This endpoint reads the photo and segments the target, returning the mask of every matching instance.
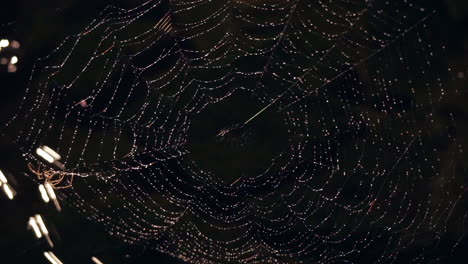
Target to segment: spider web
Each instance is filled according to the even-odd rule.
[[[129,8],[109,6],[82,31],[70,35],[47,56],[37,60],[19,110],[7,124],[4,133],[14,134],[26,161],[34,166],[49,166],[33,154],[37,146],[48,145],[62,155],[65,176],[61,186],[72,185],[58,194],[92,220],[105,226],[109,233],[131,243],[140,244],[193,263],[321,263],[346,262],[389,263],[441,261],[456,250],[464,236],[467,213],[460,203],[466,191],[463,179],[457,171],[456,162],[462,155],[462,145],[457,142],[455,117],[446,105],[461,93],[447,85],[453,74],[444,59],[445,47],[434,32],[434,12],[413,1],[298,0],[284,1],[219,1],[198,0],[194,1],[146,1]],[[193,120],[208,106],[220,104],[240,91],[249,93],[261,108],[276,112],[288,130],[287,149],[275,156],[261,174],[242,177],[228,183],[219,175],[197,165],[190,157],[189,137]],[[440,246],[440,241],[449,241],[447,248]]]

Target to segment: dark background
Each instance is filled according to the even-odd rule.
[[[31,231],[26,229],[29,217],[37,213],[41,214],[46,222],[56,247],[52,251],[65,263],[93,263],[90,256],[95,256],[105,263],[182,263],[178,259],[138,246],[134,246],[126,244],[114,237],[109,236],[101,226],[90,222],[63,201],[61,202],[63,209],[61,213],[57,212],[52,203],[45,204],[40,197],[36,183],[30,177],[25,175],[26,166],[17,147],[11,143],[11,139],[6,137],[0,137],[0,167],[3,172],[13,173],[7,176],[18,194],[13,201],[8,200],[2,192],[0,196],[0,253],[1,257],[0,263],[48,263],[42,252],[49,250],[47,243],[44,239],[37,240]],[[37,58],[49,53],[65,36],[73,32],[78,32],[94,18],[99,15],[100,11],[112,1],[79,1],[75,0],[67,1],[0,1],[0,38],[19,40],[21,47],[18,54],[13,54],[19,57],[18,69],[17,73],[6,73],[6,67],[0,68],[0,122],[7,120],[18,106],[26,86],[32,63]],[[128,1],[129,4],[136,4],[137,1]]]
[[[116,238],[107,235],[100,225],[88,222],[63,201],[63,213],[56,213],[51,204],[45,205],[40,198],[35,183],[29,177],[24,175],[26,167],[18,151],[8,137],[1,137],[0,142],[0,169],[12,173],[10,179],[18,194],[14,201],[9,201],[0,193],[0,263],[46,263],[42,253],[47,247],[45,240],[38,241],[26,227],[28,218],[35,213],[40,213],[44,216],[52,232],[52,237],[58,246],[53,251],[66,263],[91,263],[90,256],[97,256],[105,263],[178,263],[178,260],[138,246],[132,246],[122,243]],[[40,1],[24,0],[22,1],[2,1],[0,8],[1,25],[0,30],[0,38],[17,39],[21,44],[19,67],[17,73],[6,73],[5,69],[0,69],[0,122],[7,120],[16,108],[26,86],[32,62],[37,58],[47,54],[66,36],[74,32],[79,32],[110,1],[86,1],[72,0],[62,1],[46,0]],[[455,84],[461,89],[466,89],[468,72],[466,67],[468,59],[468,2],[464,0],[450,0],[446,1],[433,1],[432,5],[444,22],[441,26],[446,35],[448,43],[448,59],[455,72],[464,72],[464,77],[460,77]],[[457,104],[462,105],[466,98],[461,98]],[[133,5],[136,1],[127,1]],[[465,115],[468,107],[464,108]]]

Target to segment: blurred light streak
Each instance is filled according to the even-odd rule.
[[[56,152],[47,146],[42,146],[42,148],[45,152],[51,156],[56,160],[60,160],[61,158],[61,156]]]
[[[57,198],[53,188],[51,184],[48,182],[47,182],[43,185],[45,185],[45,189],[47,190],[48,196],[53,202],[57,210],[58,211],[60,212],[61,211],[61,207],[59,202]]]
[[[34,216],[39,227],[42,233],[46,238],[47,241],[50,246],[50,247],[54,247],[54,245],[51,240],[49,236],[49,232],[45,225],[43,220],[41,216],[38,214],[37,214]]]
[[[45,203],[48,203],[50,200],[45,187],[43,186],[45,185],[40,184],[39,186],[39,190],[42,198]]]
[[[30,217],[28,224],[32,229],[36,237],[36,238],[40,239],[42,236],[42,234],[38,226],[35,218],[34,217]]]
[[[92,258],[91,258],[94,263],[97,264],[105,264],[102,262],[97,258],[93,256]]]
[[[3,185],[3,189],[5,193],[10,200],[13,200],[15,196],[15,192],[14,191],[9,185],[10,184],[4,183]]]
[[[0,169],[0,181],[3,183],[7,183],[8,181],[6,177]]]
[[[55,161],[54,157],[49,154],[46,152],[41,148],[37,148],[36,150],[36,154],[43,158],[45,160],[50,163],[53,163]]]
[[[60,261],[55,255],[55,254],[50,251],[46,252],[44,252],[44,256],[48,259],[51,264],[62,264],[64,263]]]

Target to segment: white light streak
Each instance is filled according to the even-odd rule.
[[[53,163],[55,161],[54,157],[49,154],[42,149],[41,148],[37,148],[36,150],[36,154],[43,158],[45,160],[50,163]]]
[[[0,48],[8,47],[9,45],[9,40],[5,39],[1,39],[0,42]]]
[[[48,196],[54,202],[55,208],[56,206],[57,211],[61,211],[61,207],[59,203],[53,188],[51,184],[47,182],[43,185],[45,185],[45,189],[47,190]]]
[[[54,258],[55,261],[59,264],[63,264],[54,253],[50,252],[51,257]]]
[[[41,231],[41,232],[45,237],[47,241],[50,246],[50,247],[54,247],[54,245],[52,241],[49,236],[49,232],[45,225],[43,220],[41,216],[38,214],[37,214],[34,216],[37,223]]]
[[[55,255],[55,254],[49,251],[48,252],[44,252],[44,256],[48,259],[51,264],[62,264],[64,263],[60,261]]]
[[[50,163],[53,163],[61,159],[61,156],[56,152],[47,146],[42,146],[41,148],[37,148],[36,150],[36,154],[43,158],[45,160]]]
[[[50,252],[44,252],[44,256],[48,259],[50,263],[54,264],[58,264],[50,254]]]
[[[93,256],[92,258],[91,258],[94,263],[97,264],[105,264],[102,262],[97,258]]]
[[[3,183],[7,183],[8,181],[6,177],[0,169],[0,181]]]
[[[13,56],[10,61],[11,64],[16,64],[18,61],[18,57],[17,56]]]
[[[57,199],[57,198],[53,189],[52,185],[48,182],[46,183],[45,184],[45,189],[46,189],[48,194],[50,198],[54,200]]]
[[[13,200],[15,195],[14,191],[8,184],[4,183],[3,185],[3,189],[5,193],[10,200]]]
[[[51,156],[56,160],[60,160],[61,158],[61,156],[56,152],[47,146],[42,146],[42,148],[45,152]]]
[[[49,233],[46,227],[42,218],[39,214],[37,214],[34,216],[37,223],[40,228],[40,229],[42,233],[42,234],[46,235],[50,234]]]
[[[38,226],[35,218],[34,217],[30,217],[28,224],[32,229],[35,235],[38,239],[42,237],[42,234]]]
[[[45,189],[44,185],[40,184],[39,187],[39,189],[41,196],[45,203],[48,203],[50,201],[49,196],[47,193],[46,188]]]

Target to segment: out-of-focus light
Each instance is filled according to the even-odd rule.
[[[48,194],[50,198],[54,200],[57,199],[54,191],[52,185],[48,182],[46,183],[45,184],[45,189],[46,189]]]
[[[38,214],[37,213],[34,217],[42,233],[42,234],[46,235],[50,234],[49,233],[43,221],[42,217]]]
[[[105,264],[97,258],[93,256],[92,258],[91,258],[94,263],[97,264]]]
[[[13,56],[10,61],[11,64],[16,64],[18,61],[18,57],[17,56]]]
[[[8,47],[10,43],[9,40],[5,39],[1,39],[0,42],[0,48]]]
[[[64,263],[60,261],[55,255],[55,254],[49,251],[48,252],[44,252],[44,255],[51,264],[62,264]]]
[[[36,154],[46,161],[54,165],[62,170],[66,169],[65,168],[65,166],[61,163],[58,161],[62,158],[61,157],[58,153],[47,146],[40,146],[42,147],[36,149]]]
[[[86,108],[88,107],[88,102],[87,104],[86,100],[82,100],[78,103],[81,107]]]
[[[54,245],[51,239],[50,238],[48,229],[46,227],[42,218],[39,214],[36,214],[34,217],[38,225],[41,232],[45,237],[50,247],[54,247]]]
[[[13,73],[17,71],[17,69],[16,65],[10,64],[9,63],[7,70],[9,71],[7,72]]]
[[[53,188],[51,184],[48,182],[47,181],[44,185],[46,190],[47,190],[48,197],[50,197],[54,203],[55,206],[57,210],[58,211],[60,212],[61,211],[61,207],[59,202],[57,198]]]
[[[36,154],[43,158],[45,160],[50,163],[53,163],[55,161],[54,157],[49,154],[46,152],[41,148],[37,148],[36,150]]]
[[[6,177],[2,171],[0,169],[0,188],[1,186],[3,190],[7,197],[11,200],[13,200],[16,194],[12,187],[8,184],[8,181]]]
[[[7,179],[1,170],[0,171],[0,180],[2,183],[6,183],[9,181]]]
[[[56,160],[60,160],[61,158],[61,156],[56,152],[47,146],[42,146],[42,149]]]
[[[8,63],[8,59],[4,57],[0,59],[0,64],[3,65],[9,64]]]
[[[12,40],[10,43],[10,45],[11,47],[16,49],[20,48],[20,43],[17,41],[16,40]]]
[[[10,200],[13,200],[15,195],[14,190],[6,183],[4,183],[3,186],[2,186],[5,193]]]
[[[44,252],[44,255],[49,262],[53,264],[58,264],[50,254],[50,252]]]
[[[32,229],[35,235],[38,239],[42,237],[42,234],[39,227],[38,226],[35,218],[34,217],[30,217],[28,224]]]
[[[47,193],[46,188],[45,189],[44,185],[40,184],[39,187],[39,189],[41,196],[45,203],[48,203],[50,201],[49,196]]]
[[[45,160],[50,163],[52,163],[61,159],[61,156],[56,152],[47,146],[43,146],[41,147],[36,149],[36,154],[43,158]]]
[[[57,258],[59,257],[56,257],[51,251],[50,253],[51,255],[58,264],[63,264],[63,262],[62,262]]]

